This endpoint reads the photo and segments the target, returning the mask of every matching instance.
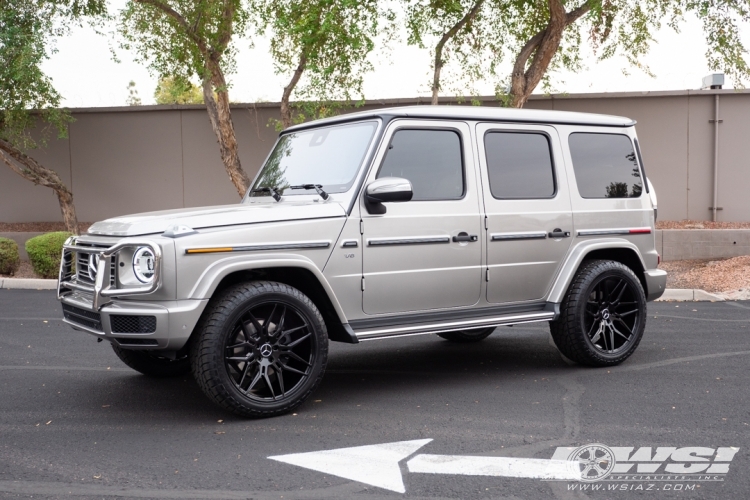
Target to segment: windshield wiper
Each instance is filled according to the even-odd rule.
[[[253,193],[258,192],[270,193],[273,198],[278,202],[281,200],[281,195],[276,187],[261,187],[252,190]]]
[[[290,189],[306,189],[304,190],[314,189],[317,193],[323,200],[327,200],[329,198],[329,194],[322,189],[322,185],[318,184],[302,184],[304,185],[290,186]]]

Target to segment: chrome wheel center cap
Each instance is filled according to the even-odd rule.
[[[602,312],[602,316],[603,320],[608,321],[610,318],[610,312],[606,309]]]
[[[273,349],[271,345],[267,343],[263,344],[260,348],[260,354],[265,358],[266,358],[270,357],[273,351]]]

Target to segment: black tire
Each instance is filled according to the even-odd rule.
[[[181,376],[190,372],[190,362],[187,355],[172,359],[158,356],[158,353],[145,350],[136,350],[124,349],[112,341],[112,347],[116,355],[129,367],[147,376],[158,378],[165,378]]]
[[[558,320],[550,322],[551,335],[559,351],[566,357],[580,364],[592,366],[612,366],[623,362],[634,352],[641,340],[645,328],[647,311],[645,294],[640,281],[630,268],[618,262],[603,260],[584,261],[576,274],[562,303]]]
[[[328,346],[327,330],[323,318],[314,303],[300,291],[290,286],[275,282],[257,281],[231,286],[213,300],[200,322],[190,353],[193,374],[199,386],[208,397],[222,408],[240,416],[251,417],[269,417],[287,413],[302,404],[320,384],[327,364]]]
[[[490,328],[454,331],[438,333],[437,335],[442,338],[449,341],[459,343],[472,343],[482,341],[495,331],[495,327],[488,327]]]

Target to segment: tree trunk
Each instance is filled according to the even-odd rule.
[[[207,73],[202,85],[204,98],[206,104],[210,122],[219,144],[221,158],[225,166],[226,171],[238,192],[239,196],[243,197],[249,188],[250,180],[246,173],[242,168],[238,153],[238,146],[230,112],[227,88],[223,73],[217,61],[208,60],[207,65]]]
[[[476,16],[484,0],[477,0],[469,11],[448,31],[442,36],[435,48],[434,71],[432,89],[432,94],[431,105],[437,105],[439,96],[440,86],[440,75],[444,63],[442,56],[445,44],[452,38],[469,22]]]
[[[78,222],[73,201],[73,195],[69,188],[64,184],[56,172],[44,167],[35,160],[27,155],[4,140],[0,140],[0,157],[6,165],[19,175],[37,185],[41,185],[53,189],[58,199],[64,223],[67,231],[77,235],[79,234]]]
[[[300,57],[299,63],[288,85],[284,88],[280,105],[281,120],[283,129],[290,127],[293,123],[292,111],[289,105],[291,95],[306,67],[307,58],[304,52]]]
[[[511,77],[511,107],[522,108],[527,102],[529,97],[546,73],[550,64],[560,45],[564,31],[568,26],[590,11],[592,0],[588,0],[579,7],[567,14],[561,0],[549,0],[550,19],[545,29],[541,31],[531,38],[522,49],[516,59]],[[527,62],[531,58],[531,63]]]

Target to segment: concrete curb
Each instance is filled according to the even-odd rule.
[[[655,301],[690,301],[692,302],[707,301],[715,302],[724,301],[722,297],[705,291],[700,289],[666,289],[663,295]]]
[[[0,278],[0,289],[4,288],[7,289],[22,289],[45,290],[57,290],[58,280],[54,279],[33,279],[11,278]]]

